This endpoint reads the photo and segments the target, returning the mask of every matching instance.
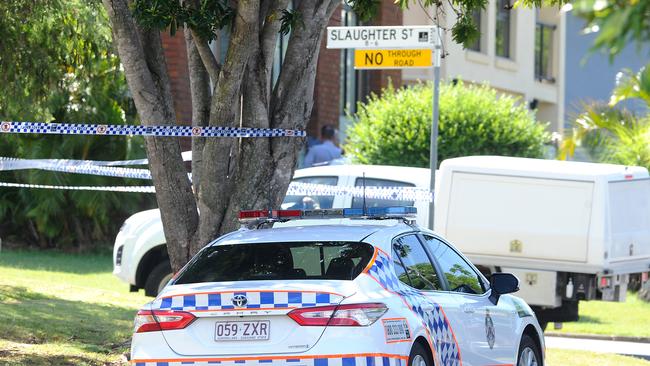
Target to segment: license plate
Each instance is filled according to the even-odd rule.
[[[236,341],[259,340],[268,340],[270,335],[270,321],[233,321],[231,322],[216,322],[215,337],[215,341]]]

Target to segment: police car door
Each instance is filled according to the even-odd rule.
[[[458,321],[458,325],[454,324],[460,334],[460,341],[463,345],[463,364],[468,365],[501,364],[514,364],[519,339],[516,333],[516,317],[510,305],[506,302],[500,302],[497,306],[490,301],[487,282],[472,265],[471,265],[449,245],[436,237],[424,234],[423,238],[426,246],[443,277],[448,293],[459,301],[460,305],[452,310],[457,312],[449,315],[453,322]]]
[[[435,348],[434,354],[440,362],[435,362],[444,366],[456,366],[461,364],[461,347],[458,343],[451,321],[447,318],[446,313],[457,313],[459,304],[456,298],[442,291],[442,282],[429,257],[425,251],[422,243],[416,234],[407,234],[396,238],[393,242],[393,262],[396,274],[402,284],[406,285],[400,295],[406,297],[408,302],[426,327],[429,333],[430,339]]]

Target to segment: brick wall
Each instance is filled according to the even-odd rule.
[[[172,37],[168,31],[161,32],[161,37],[169,75],[170,79],[176,115],[176,120],[178,124],[191,125],[192,117],[192,107],[186,45],[182,30]],[[181,138],[181,146],[183,151],[191,150],[191,138]]]
[[[314,102],[311,119],[308,124],[307,131],[310,136],[318,137],[320,133],[320,128],[325,125],[330,124],[338,126],[339,111],[340,105],[340,70],[341,54],[338,49],[326,49],[326,36],[324,35],[320,48],[314,94]],[[341,23],[341,12],[339,8],[330,19],[329,26],[339,26]]]

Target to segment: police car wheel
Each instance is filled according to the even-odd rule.
[[[428,353],[424,347],[419,343],[415,343],[410,353],[409,358],[408,366],[431,366],[432,362]]]
[[[171,278],[173,274],[172,275],[172,270],[169,262],[165,261],[156,265],[150,273],[145,283],[145,295],[155,297],[164,287]]]
[[[523,335],[521,343],[519,348],[517,366],[542,366],[540,352],[537,345],[531,337],[527,335]]]

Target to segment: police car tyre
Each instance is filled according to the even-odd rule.
[[[415,343],[412,348],[410,353],[408,362],[408,366],[432,366],[433,363],[428,353],[424,347],[419,343]]]
[[[541,359],[541,354],[539,349],[535,341],[531,337],[523,334],[519,349],[518,356],[517,366],[543,366]]]
[[[155,297],[159,292],[171,278],[172,274],[171,266],[169,262],[165,261],[160,263],[153,268],[146,280],[144,290],[145,288],[145,295]]]

